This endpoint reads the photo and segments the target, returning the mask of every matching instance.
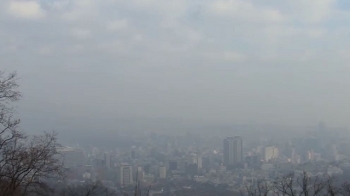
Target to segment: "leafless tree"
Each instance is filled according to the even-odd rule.
[[[150,194],[150,186],[148,189],[145,193],[142,193],[138,183],[135,185],[135,189],[132,194],[129,194],[122,188],[117,191],[104,186],[101,182],[97,181],[95,182],[86,182],[82,184],[67,185],[57,192],[56,196],[130,196],[149,196]]]
[[[261,179],[257,181],[256,184],[245,184],[244,186],[244,190],[240,192],[242,196],[246,194],[248,196],[266,196],[271,192],[273,187],[265,180],[263,180]]]
[[[42,135],[30,137],[23,132],[18,130],[20,120],[14,118],[13,115],[15,111],[12,104],[20,99],[21,95],[18,90],[17,77],[16,73],[12,73],[7,76],[4,72],[0,72],[0,191],[1,195],[15,196],[38,195],[47,195],[52,190],[47,183],[50,179],[58,177],[62,175],[61,170],[62,172],[61,162],[54,156],[58,154],[57,149],[58,145],[57,140],[56,133],[45,133]]]
[[[246,195],[251,196],[266,196],[270,194],[270,193],[279,196],[332,196],[343,195],[344,190],[350,190],[350,185],[347,187],[343,186],[343,189],[339,188],[334,182],[334,178],[330,176],[325,175],[319,176],[320,175],[311,176],[306,172],[301,173],[303,174],[296,175],[292,173],[276,179],[271,186],[267,182],[258,181],[256,185],[245,186],[245,191]]]
[[[97,181],[95,182],[86,182],[82,184],[66,185],[63,189],[59,191],[58,196],[117,196],[117,192],[113,190],[111,190],[104,186],[101,182]]]
[[[341,187],[341,192],[343,196],[350,196],[350,183],[346,182],[342,184]]]

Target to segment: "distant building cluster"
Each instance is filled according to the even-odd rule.
[[[214,187],[225,185],[228,191],[238,191],[246,183],[253,183],[260,179],[272,179],[280,175],[290,172],[300,172],[305,171],[315,175],[324,174],[341,177],[346,169],[350,169],[350,142],[344,137],[338,138],[337,134],[331,134],[323,124],[319,129],[296,134],[285,135],[278,132],[261,131],[247,134],[241,131],[241,136],[206,136],[202,134],[189,133],[185,135],[170,136],[166,134],[150,133],[134,136],[126,134],[120,136],[122,141],[133,141],[134,145],[118,146],[114,148],[92,147],[81,148],[63,147],[58,150],[67,172],[69,180],[89,180],[94,181],[99,180],[107,183],[116,188],[131,187],[137,184],[143,187],[153,186],[156,193],[178,190],[187,190],[196,185],[204,183]]]

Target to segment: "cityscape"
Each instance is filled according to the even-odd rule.
[[[0,0],[0,196],[350,196],[350,0],[117,0]]]
[[[322,121],[319,125],[304,133],[300,132],[293,134],[278,135],[278,132],[268,131],[259,131],[239,136],[220,137],[220,132],[215,136],[205,135],[198,133],[189,133],[182,135],[170,135],[152,132],[140,134],[136,137],[127,133],[119,134],[120,140],[129,141],[138,145],[118,146],[117,137],[115,146],[112,150],[97,146],[77,147],[62,147],[59,152],[64,158],[64,164],[70,183],[77,183],[88,180],[95,181],[101,181],[104,185],[116,190],[132,190],[136,184],[146,190],[151,186],[150,195],[210,195],[215,194],[226,195],[239,194],[248,184],[252,184],[262,179],[271,181],[277,178],[290,173],[298,174],[306,172],[312,175],[326,175],[335,177],[340,181],[347,178],[350,174],[350,143],[348,139],[346,130],[327,127]],[[270,139],[269,135],[277,134]]]

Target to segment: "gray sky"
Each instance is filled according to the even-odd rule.
[[[17,109],[25,124],[34,127],[44,123],[43,128],[53,128],[63,123],[68,127],[76,124],[115,126],[115,119],[150,118],[171,118],[197,122],[230,123],[268,123],[294,125],[311,125],[323,120],[332,125],[349,126],[350,110],[350,55],[350,3],[345,0],[192,0],[10,0],[0,0],[0,68],[9,72],[15,70],[20,74],[21,90],[24,96]]]

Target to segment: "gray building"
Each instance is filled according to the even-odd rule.
[[[229,166],[237,164],[242,162],[243,161],[242,142],[242,138],[237,136],[235,137],[228,137],[224,139],[223,144],[223,158],[224,164],[225,166]]]

